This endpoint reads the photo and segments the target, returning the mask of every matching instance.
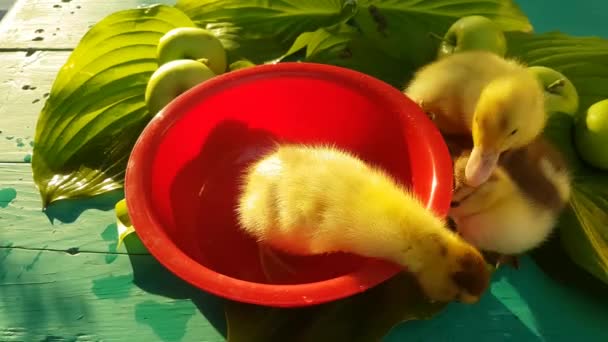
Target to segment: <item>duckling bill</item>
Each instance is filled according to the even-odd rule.
[[[251,165],[244,174],[237,209],[238,221],[242,230],[262,244],[293,254],[306,255],[345,252],[394,262],[415,275],[428,297],[436,301],[458,300],[467,303],[476,302],[488,286],[490,275],[483,258],[478,250],[447,228],[445,221],[424,206],[416,196],[383,171],[366,163],[352,154],[336,148],[325,146],[280,145]]]

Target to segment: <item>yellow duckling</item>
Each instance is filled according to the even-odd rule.
[[[343,252],[390,261],[402,266],[415,275],[429,298],[438,301],[458,300],[468,303],[476,302],[489,284],[489,273],[481,253],[447,228],[443,220],[432,213],[411,193],[382,171],[367,164],[350,153],[332,147],[322,146],[282,145],[251,165],[245,173],[237,210],[238,218],[241,228],[260,242],[276,249],[295,254],[308,255]]]
[[[435,123],[444,135],[472,135],[474,146],[465,169],[465,181],[472,186],[477,186],[486,181],[497,164],[500,154],[510,149],[523,147],[532,141],[543,131],[546,121],[544,106],[544,90],[537,78],[523,65],[513,60],[505,59],[491,52],[479,51],[471,51],[454,54],[427,65],[418,70],[404,92],[410,98],[421,106],[425,111],[433,114]]]
[[[492,173],[487,182],[475,188],[464,184],[464,175],[469,153],[465,152],[454,162],[455,178],[455,191],[449,215],[453,220],[460,235],[467,241],[482,250],[507,255],[518,255],[537,247],[545,241],[554,229],[560,214],[568,202],[571,190],[570,177],[564,161],[558,151],[543,139],[539,138],[524,148],[508,151],[502,156],[498,166]]]

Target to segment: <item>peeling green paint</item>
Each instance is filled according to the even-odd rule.
[[[134,286],[133,281],[133,274],[127,274],[125,275],[103,277],[92,281],[93,285],[91,289],[94,294],[100,299],[123,299],[128,297]]]
[[[185,305],[176,302],[168,304],[161,303],[151,300],[147,300],[135,305],[135,319],[138,323],[148,325],[161,340],[165,342],[181,341],[185,334],[188,321],[196,312],[194,305]]]
[[[16,189],[12,188],[3,188],[5,189],[0,189],[0,208],[5,208],[16,198],[17,194],[17,193]]]
[[[116,223],[112,223],[107,226],[101,234],[102,239],[105,241],[116,241],[118,236],[117,231]]]
[[[117,240],[118,236],[116,222],[107,226],[104,231],[100,234],[103,240],[110,242],[108,245],[108,253],[105,258],[107,264],[114,262],[117,259],[118,255],[116,254],[117,250],[117,244],[118,244]]]

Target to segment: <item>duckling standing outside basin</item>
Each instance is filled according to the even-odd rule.
[[[365,163],[351,154],[335,148],[324,146],[281,145],[251,165],[245,173],[237,210],[238,219],[242,229],[261,243],[289,253],[307,255],[344,252],[391,261],[402,266],[415,275],[429,299],[439,301],[459,300],[468,303],[476,302],[489,285],[489,271],[480,252],[447,228],[444,221],[433,214],[411,193],[382,171]]]
[[[478,186],[487,180],[497,165],[500,154],[508,150],[522,147],[530,143],[543,131],[546,121],[544,105],[544,90],[537,77],[524,66],[516,61],[503,58],[491,52],[481,51],[469,51],[454,54],[431,63],[419,69],[404,91],[406,95],[421,106],[425,111],[433,114],[435,123],[443,135],[472,135],[474,145],[466,164],[465,179],[470,186]]]
[[[455,179],[455,191],[449,216],[454,220],[458,231],[464,239],[482,250],[513,256],[518,255],[537,247],[548,238],[556,225],[559,215],[568,203],[571,190],[570,175],[562,156],[549,142],[539,138],[526,147],[509,151],[502,156],[498,166],[492,173],[487,182],[475,188],[463,183],[465,165],[469,157],[469,151],[456,158],[454,165]]]

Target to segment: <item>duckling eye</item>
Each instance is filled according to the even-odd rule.
[[[510,134],[511,136],[515,135],[518,131],[518,129],[514,129]]]

